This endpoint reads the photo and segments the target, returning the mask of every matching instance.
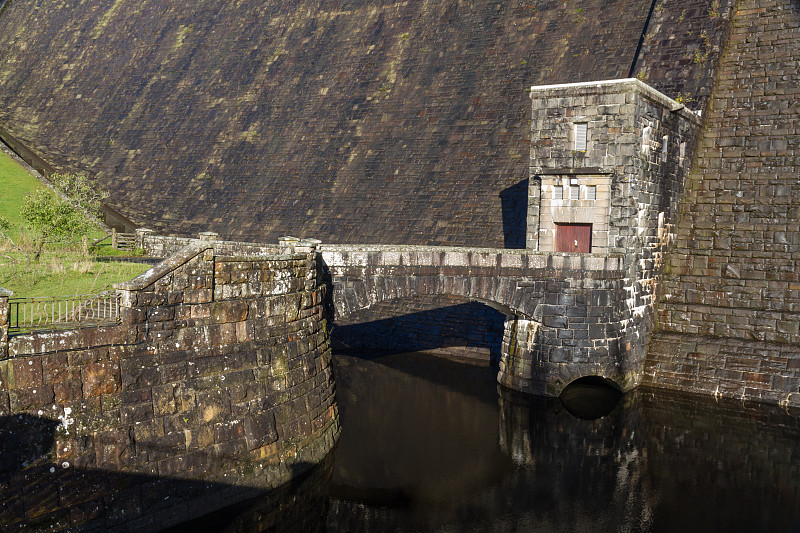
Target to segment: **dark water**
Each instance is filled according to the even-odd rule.
[[[382,531],[648,531],[800,531],[800,419],[776,408],[649,390],[626,394],[612,411],[599,419],[588,419],[586,405],[602,401],[595,390],[572,391],[578,403],[566,406],[559,400],[524,397],[499,389],[489,368],[462,364],[420,353],[367,358],[338,355],[336,375],[343,431],[336,455],[327,516],[327,531],[377,532]]]
[[[343,431],[337,449],[321,467],[276,494],[188,524],[180,531],[264,531],[393,532],[397,531],[472,532],[717,532],[800,532],[800,419],[776,408],[645,389],[623,396],[615,403],[594,383],[569,392],[570,402],[521,396],[498,388],[490,368],[456,362],[421,353],[363,357],[339,354],[336,358],[336,379]]]

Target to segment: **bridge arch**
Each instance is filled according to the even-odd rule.
[[[346,316],[337,316],[330,337],[341,347],[353,348],[365,354],[377,349],[382,353],[427,352],[436,354],[480,361],[495,368],[502,354],[503,338],[507,315],[483,303],[459,297],[433,295],[409,298],[399,298],[379,302],[368,308],[352,312]]]
[[[637,386],[638,367],[622,364],[628,344],[625,329],[630,322],[627,311],[617,304],[626,294],[626,274],[620,257],[579,254],[544,254],[525,251],[453,248],[323,245],[321,249],[329,280],[332,311],[335,320],[391,300],[432,296],[451,296],[482,303],[500,311],[505,317],[498,381],[502,386],[527,393],[558,396],[569,383],[579,378],[596,375],[609,376],[625,391]]]
[[[417,299],[429,296],[438,296],[462,299],[483,304],[509,317],[531,318],[521,310],[513,307],[507,303],[475,295],[475,291],[470,288],[460,287],[443,287],[444,283],[416,283],[415,279],[399,279],[394,277],[391,279],[350,281],[346,286],[333,285],[333,303],[335,312],[334,319],[344,318],[355,312],[369,309],[381,303],[402,299]]]
[[[451,296],[482,303],[506,315],[533,319],[539,300],[534,292],[544,295],[544,281],[521,290],[518,282],[522,268],[512,273],[508,267],[502,273],[503,255],[496,250],[482,253],[451,251],[436,251],[397,252],[375,246],[373,251],[342,251],[337,247],[334,252],[323,248],[323,256],[330,278],[335,317],[345,317],[354,312],[367,309],[379,303],[400,298],[415,298],[427,296]],[[520,255],[514,254],[519,261]]]

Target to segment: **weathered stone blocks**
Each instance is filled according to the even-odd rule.
[[[57,445],[45,457],[76,467],[111,469],[130,474],[187,477],[208,481],[225,480],[263,488],[276,486],[299,472],[287,465],[296,463],[299,470],[321,460],[334,444],[338,431],[327,329],[323,319],[324,288],[317,285],[319,264],[312,255],[219,257],[209,252],[211,243],[192,244],[139,278],[119,285],[123,308],[120,326],[13,336],[7,344],[10,358],[0,360],[0,413],[28,413],[57,420]],[[89,513],[48,504],[41,508],[42,516],[68,512],[67,527],[76,527],[84,520],[116,521],[110,487],[102,493],[110,499]],[[259,272],[244,282],[258,285],[242,297],[224,288],[243,284],[225,276],[233,272]],[[28,471],[9,477],[3,491],[26,498],[20,488]],[[146,510],[133,506],[119,520],[135,520]],[[18,514],[13,521],[25,520],[25,514]]]
[[[797,224],[798,205],[797,157],[800,135],[797,130],[798,110],[792,104],[800,93],[788,72],[797,72],[800,19],[796,3],[784,0],[764,3],[746,1],[738,4],[732,19],[731,38],[720,59],[718,78],[698,155],[697,168],[688,181],[676,232],[675,245],[667,260],[659,318],[660,326],[649,346],[646,380],[656,386],[673,387],[704,393],[795,405],[798,391],[793,382],[800,376],[793,362],[800,357],[800,302],[796,278],[800,267],[797,260],[800,231]],[[700,344],[718,344],[718,355],[698,355],[693,346]]]

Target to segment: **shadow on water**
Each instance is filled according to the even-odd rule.
[[[575,390],[572,400],[523,396],[495,386],[490,375],[484,385],[468,379],[460,390],[414,374],[424,374],[423,359],[416,362],[420,369],[413,374],[378,361],[337,356],[337,379],[343,429],[332,482],[328,531],[552,531],[559,532],[620,531],[643,532],[696,531],[800,531],[800,425],[798,417],[775,408],[647,389],[612,397],[592,383]],[[577,398],[580,409],[570,405]]]
[[[312,533],[324,531],[324,518],[327,512],[328,494],[333,468],[334,449],[321,464],[313,468],[310,464],[299,465],[302,474],[275,490],[185,523],[166,531],[173,533],[195,533],[200,532],[217,533],[246,533],[267,531],[285,533]]]
[[[86,532],[131,531],[154,532],[189,522],[173,531],[218,531],[235,532],[258,531],[295,532],[321,531],[324,527],[327,498],[333,465],[333,451],[320,465],[298,464],[293,467],[299,472],[308,469],[303,475],[273,491],[224,483],[125,473],[88,468],[77,468],[66,461],[59,464],[53,460],[52,451],[61,424],[58,420],[23,414],[11,416],[0,416],[0,531],[77,531]]]

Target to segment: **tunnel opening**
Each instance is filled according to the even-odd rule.
[[[620,401],[622,393],[618,385],[610,379],[600,376],[586,376],[575,380],[566,386],[559,396],[560,402],[569,413],[578,418],[588,420],[600,419],[609,414],[616,408]]]

